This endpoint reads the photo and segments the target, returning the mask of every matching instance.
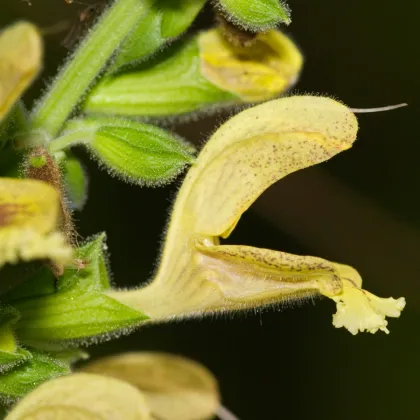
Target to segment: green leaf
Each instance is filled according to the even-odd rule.
[[[257,32],[266,30],[274,27],[280,23],[290,24],[290,12],[288,7],[279,0],[218,0],[222,10],[228,19],[232,21],[236,24],[250,30]]]
[[[69,292],[62,292],[55,295],[24,302],[20,302],[16,305],[20,310],[22,317],[17,325],[17,332],[21,340],[29,344],[42,341],[81,340],[96,336],[132,328],[149,317],[140,312],[134,310],[99,292],[92,292],[84,294],[80,294]]]
[[[177,42],[149,60],[138,65],[135,70],[106,79],[98,83],[88,96],[84,105],[84,110],[89,113],[97,113],[117,115],[146,116],[161,116],[178,115],[200,110],[218,104],[230,105],[238,101],[238,97],[217,87],[206,79],[201,72],[201,62],[197,36],[188,42]]]
[[[107,290],[110,287],[104,254],[106,249],[105,241],[106,237],[105,233],[101,233],[76,250],[75,257],[83,267],[79,269],[75,268],[67,268],[62,276],[58,279],[57,286],[57,290],[61,292],[69,291],[79,293],[95,292]]]
[[[166,43],[170,40],[179,36],[189,27],[199,12],[205,4],[205,0],[178,0],[175,2],[172,0],[158,0],[150,9],[146,17],[139,22],[137,26],[133,31],[126,39],[121,47],[110,71],[114,72],[119,70],[124,66],[133,64],[153,53],[157,51]]]
[[[68,131],[51,146],[56,148],[69,140],[72,145],[81,142],[87,146],[97,159],[109,169],[111,173],[138,184],[155,185],[171,181],[175,177],[189,164],[193,162],[192,154],[194,149],[179,137],[160,128],[151,125],[120,118],[90,118],[71,122],[66,126]]]
[[[21,365],[8,372],[5,373],[0,376],[0,396],[7,404],[23,396],[34,389],[40,384],[50,379],[70,373],[68,366],[41,353],[36,352],[32,352],[32,358]]]
[[[62,171],[65,188],[69,202],[69,208],[79,210],[83,208],[87,198],[88,181],[85,170],[79,160],[72,154],[68,153],[62,164]]]
[[[81,264],[81,268],[68,268],[58,280],[56,293],[50,295],[16,301],[13,305],[19,310],[21,317],[16,326],[17,333],[22,342],[42,348],[46,342],[55,342],[65,340],[82,340],[95,336],[131,328],[148,318],[145,314],[131,308],[103,294],[109,287],[109,283],[103,249],[105,235],[102,234],[80,248],[75,255]]]

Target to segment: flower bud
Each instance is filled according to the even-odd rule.
[[[199,34],[190,40],[177,43],[151,59],[142,63],[134,69],[108,78],[97,85],[88,96],[84,104],[85,111],[89,113],[97,113],[139,116],[167,116],[183,114],[219,106],[235,105],[271,99],[281,94],[294,84],[302,67],[302,56],[293,42],[281,32],[274,30],[258,35],[251,45],[233,45],[225,40],[220,31],[214,29]]]
[[[194,161],[192,153],[194,148],[181,138],[155,126],[121,118],[108,118],[92,117],[86,119],[74,120],[67,125],[62,137],[50,143],[52,148],[63,143],[67,146],[80,143],[86,146],[103,166],[109,169],[110,173],[137,184],[158,185],[169,181],[176,177],[186,166]]]

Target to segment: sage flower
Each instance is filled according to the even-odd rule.
[[[22,399],[5,419],[14,420],[25,418],[48,418],[73,419],[83,415],[90,419],[99,419],[150,420],[154,419],[167,420],[205,420],[214,416],[220,405],[220,399],[217,381],[207,369],[198,363],[182,357],[163,353],[136,352],[107,357],[90,363],[82,368],[82,372],[59,378],[46,382]]]
[[[127,291],[107,291],[108,295],[126,305],[141,311],[150,317],[149,322],[257,307],[275,303],[296,300],[316,295],[324,295],[337,303],[337,311],[333,319],[334,326],[347,328],[352,334],[362,331],[374,332],[381,330],[388,333],[386,317],[398,317],[405,304],[404,299],[381,299],[363,290],[360,276],[353,268],[313,256],[304,256],[240,245],[220,245],[220,238],[227,238],[236,226],[241,216],[265,189],[288,174],[327,160],[340,152],[350,148],[355,140],[358,126],[355,116],[347,107],[331,99],[320,97],[296,96],[270,101],[242,112],[223,125],[214,133],[189,171],[177,196],[169,223],[159,269],[155,277],[146,287]]]
[[[0,178],[0,266],[9,263],[16,263],[20,260],[25,261],[36,259],[49,259],[58,264],[64,264],[71,261],[72,249],[66,242],[65,236],[58,229],[60,210],[58,192],[48,184],[37,180]]]

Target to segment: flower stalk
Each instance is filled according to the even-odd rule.
[[[32,128],[45,130],[51,136],[56,136],[62,126],[73,110],[97,76],[108,62],[123,40],[131,31],[139,20],[147,11],[153,0],[117,0],[104,14],[58,75],[55,81],[38,104],[32,115]]]

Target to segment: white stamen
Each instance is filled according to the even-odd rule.
[[[239,420],[239,418],[237,417],[232,413],[225,407],[221,405],[218,409],[216,413],[219,419],[222,420]]]
[[[396,109],[407,106],[409,105],[406,103],[401,103],[401,104],[372,108],[349,108],[351,112],[358,113],[369,113],[387,111]]]

